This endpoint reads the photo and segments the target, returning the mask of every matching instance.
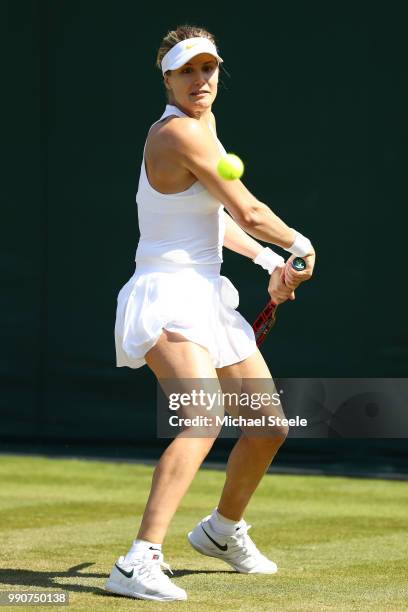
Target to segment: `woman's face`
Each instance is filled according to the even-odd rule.
[[[164,75],[165,85],[169,92],[170,103],[177,104],[193,113],[210,108],[217,94],[218,78],[219,69],[217,60],[210,54],[203,53],[194,57],[179,69],[170,71]]]

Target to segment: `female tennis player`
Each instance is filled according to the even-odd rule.
[[[168,100],[164,113],[149,129],[144,151],[137,195],[140,235],[135,260],[135,273],[119,292],[115,328],[117,367],[139,368],[146,363],[158,379],[200,380],[204,389],[223,388],[223,383],[236,379],[244,384],[255,379],[269,383],[269,391],[274,389],[272,377],[256,345],[252,328],[237,311],[238,293],[229,280],[220,274],[223,246],[249,258],[267,270],[269,275],[268,292],[277,304],[294,298],[294,290],[312,275],[316,255],[309,239],[288,226],[245,188],[241,180],[225,181],[216,172],[217,163],[225,151],[217,136],[212,106],[216,96],[221,59],[212,34],[201,28],[183,26],[166,34],[158,53],[157,64],[162,72]],[[151,489],[138,534],[126,555],[118,558],[106,584],[107,591],[131,597],[161,601],[186,599],[188,595],[161,570],[170,568],[164,563],[161,548],[172,517],[214,441],[215,435],[189,436],[184,430],[167,447],[154,471]],[[276,564],[261,553],[247,533],[250,526],[243,519],[244,512],[261,479],[287,434],[287,428],[279,426],[260,437],[244,429],[228,459],[225,484],[216,508],[188,533],[188,541],[197,552],[224,560],[238,572],[273,574],[278,570]],[[281,247],[291,254],[286,264],[282,257],[257,242],[256,238]],[[303,272],[295,271],[288,263],[296,256],[302,256],[308,264]]]

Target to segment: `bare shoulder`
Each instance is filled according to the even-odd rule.
[[[160,139],[161,145],[169,149],[183,153],[199,152],[209,148],[210,150],[214,145],[213,138],[207,127],[202,122],[190,117],[175,117],[163,124],[157,134]]]
[[[177,117],[166,123],[163,127],[163,135],[175,143],[180,142],[180,143],[187,142],[193,138],[201,137],[206,134],[206,130],[202,123],[191,117]]]

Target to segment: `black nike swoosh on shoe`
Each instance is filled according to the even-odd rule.
[[[202,525],[201,526],[203,530],[206,535],[214,545],[222,551],[227,551],[228,549],[228,545],[226,544],[222,545],[220,544],[211,537],[206,531]]]
[[[123,569],[120,567],[115,563],[115,566],[119,572],[123,574],[124,576],[128,578],[132,578],[133,576],[133,568],[131,571],[127,571]]]

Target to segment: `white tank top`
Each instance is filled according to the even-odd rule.
[[[155,190],[148,181],[145,166],[145,144],[136,199],[138,210],[140,237],[135,257],[135,262],[170,262],[180,264],[220,264],[222,260],[222,250],[225,226],[223,205],[207,191],[201,183],[197,181],[185,191],[171,194],[164,194]],[[188,116],[174,105],[167,105],[164,113],[156,123],[171,115],[181,117]],[[217,138],[220,154],[226,154],[225,149]],[[215,133],[210,124],[211,132]]]

